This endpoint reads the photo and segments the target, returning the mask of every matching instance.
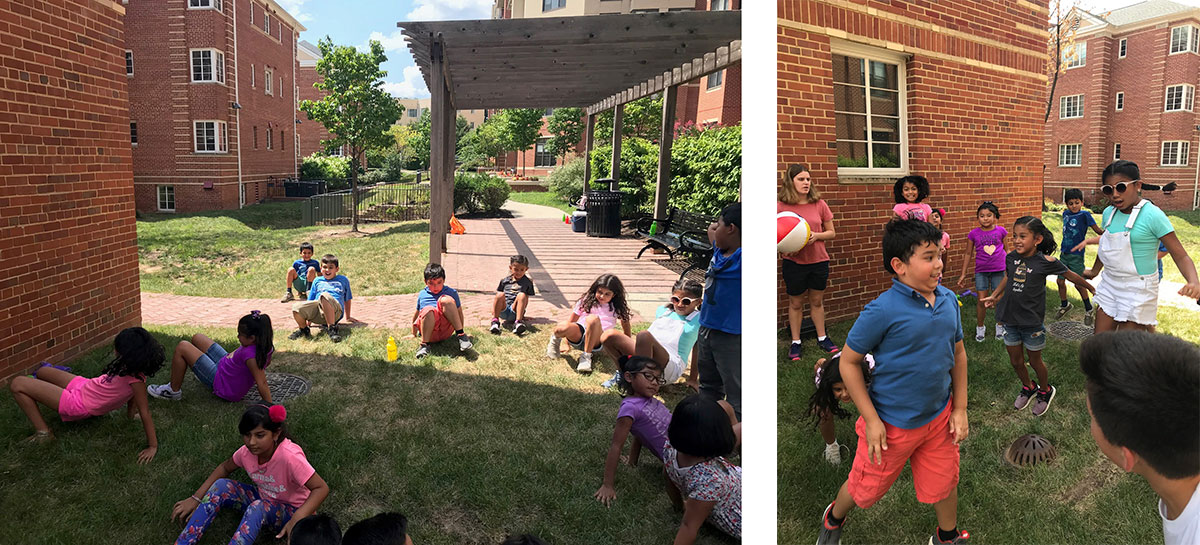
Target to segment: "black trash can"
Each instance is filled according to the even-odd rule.
[[[603,190],[601,191],[589,191],[587,195],[587,210],[586,235],[592,237],[619,237],[621,229],[621,192]]]

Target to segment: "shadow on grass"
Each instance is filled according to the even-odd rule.
[[[368,238],[375,238],[384,237],[395,234],[408,233],[428,233],[429,229],[429,225],[428,221],[417,221],[402,224],[391,227],[382,231],[365,235]]]
[[[161,213],[139,214],[138,222],[154,223],[192,217],[227,217],[239,221],[252,230],[273,229],[292,229],[306,226],[301,223],[302,217],[302,208],[306,201],[287,201],[283,202],[273,202],[251,205],[241,209],[219,210],[182,214],[171,214]]]

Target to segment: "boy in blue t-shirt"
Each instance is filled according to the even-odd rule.
[[[310,324],[324,325],[331,340],[336,343],[342,340],[336,323],[344,317],[350,322],[350,306],[352,295],[349,281],[345,276],[338,274],[339,262],[335,255],[327,254],[322,257],[320,264],[322,276],[316,279],[309,289],[307,301],[294,303],[292,314],[299,328],[287,337],[292,341],[302,337],[311,339]]]
[[[1084,210],[1081,190],[1073,188],[1065,191],[1064,198],[1067,209],[1063,211],[1063,229],[1060,259],[1069,271],[1082,275],[1084,271],[1084,248],[1074,249],[1085,239],[1087,228],[1100,235],[1103,231],[1097,224],[1090,210]],[[1057,281],[1061,307],[1056,311],[1056,319],[1060,319],[1072,309],[1067,299],[1066,279],[1062,276],[1058,276]],[[1094,320],[1095,312],[1090,300],[1088,292],[1078,287],[1085,312],[1084,323],[1090,326]]]
[[[741,303],[741,236],[740,231],[741,203],[734,203],[723,208],[718,221],[709,226],[708,233],[714,252],[705,275],[705,288],[700,311],[700,325],[695,364],[699,373],[699,392],[717,400],[723,398],[732,406],[739,421],[741,417],[741,354],[740,345]]]
[[[429,263],[423,273],[426,286],[418,294],[416,308],[412,321],[412,335],[421,337],[421,342],[414,356],[419,360],[429,354],[430,344],[448,339],[452,332],[458,338],[460,353],[472,348],[473,344],[463,330],[465,320],[459,295],[457,291],[445,285],[446,270],[438,263]]]
[[[970,535],[957,529],[957,485],[959,477],[959,444],[968,435],[967,404],[967,363],[960,310],[954,292],[937,283],[943,267],[939,249],[942,233],[929,223],[918,220],[899,220],[888,223],[883,240],[884,268],[895,275],[891,288],[866,305],[848,334],[839,367],[843,382],[861,415],[856,425],[858,446],[849,477],[823,515],[817,545],[839,544],[845,518],[853,507],[869,508],[887,492],[907,463],[911,463],[916,498],[922,503],[933,503],[938,525],[929,543],[965,543]],[[866,353],[871,353],[875,360],[870,389],[865,385],[861,364]]]
[[[300,247],[300,259],[296,260],[288,270],[286,284],[286,293],[280,302],[285,303],[295,300],[293,293],[293,288],[298,291],[301,299],[307,298],[307,292],[317,277],[320,263],[312,258],[314,254],[314,246],[309,242],[301,242]]]

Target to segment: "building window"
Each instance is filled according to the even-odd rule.
[[[254,2],[251,2],[250,5],[249,13],[250,25],[254,25],[255,20],[254,19],[254,10],[255,6]]]
[[[280,91],[279,97],[282,98],[284,97],[284,94],[282,90],[285,88],[283,82],[283,78],[281,75],[279,79],[279,84],[278,89],[279,87]]]
[[[707,83],[706,90],[712,90],[721,87],[723,80],[723,76],[724,70],[722,70],[708,75],[707,79]]]
[[[1081,166],[1081,156],[1082,144],[1061,144],[1059,147],[1059,167],[1076,167]]]
[[[566,0],[542,0],[543,7],[542,5],[543,12],[546,12],[558,9],[564,8],[566,5]]]
[[[413,118],[417,118],[419,114],[419,110],[414,108],[410,108],[409,110],[408,108],[408,117]]]
[[[1182,111],[1190,111],[1193,109],[1194,97],[1194,86],[1186,84],[1181,84],[1166,87],[1165,112]]]
[[[252,88],[255,87],[256,81],[256,76],[254,66],[252,63],[250,73],[251,77],[251,81],[250,84]]]
[[[1071,48],[1063,52],[1063,61],[1067,69],[1083,66],[1086,64],[1086,42],[1080,42],[1082,43],[1077,43]]]
[[[271,17],[269,13],[264,12],[263,21],[263,29],[269,36],[271,31]]]
[[[1118,111],[1123,111],[1124,103],[1124,93],[1119,91],[1116,95],[1116,99],[1115,110]]]
[[[1079,118],[1083,117],[1083,94],[1077,95],[1065,96],[1060,98],[1060,119],[1064,119]]]
[[[903,135],[905,109],[903,92],[905,75],[903,61],[898,57],[885,57],[883,53],[847,55],[833,53],[833,70],[836,136],[839,168],[888,169],[899,173],[905,166],[905,139]]]
[[[1122,38],[1119,42],[1119,47],[1118,58],[1125,58],[1127,55],[1127,38]]]
[[[191,82],[210,82],[225,83],[225,70],[223,53],[212,49],[196,49],[191,51]]]
[[[266,150],[273,150],[273,132],[269,127],[266,131]]]
[[[1120,143],[1116,143],[1115,145],[1114,143],[1114,155],[1112,159],[1117,160],[1121,158],[1121,145]]]
[[[1171,29],[1170,48],[1169,54],[1184,53],[1188,52],[1197,54],[1200,43],[1200,27],[1190,26],[1179,26]]]
[[[551,167],[556,165],[556,159],[552,153],[547,148],[548,138],[539,138],[536,143],[535,148],[534,167]]]
[[[194,121],[194,131],[195,153],[224,153],[228,151],[227,144],[227,132],[226,123],[221,121]]]
[[[729,10],[729,0],[711,0],[709,9],[712,11],[720,11]]]
[[[137,122],[130,122],[130,134],[131,144],[135,147],[138,143],[137,128]]]
[[[133,52],[129,50],[125,50],[125,59],[126,69],[127,75],[131,76],[134,75]]]
[[[171,212],[175,211],[175,198],[173,186],[163,186],[157,186],[158,210]]]
[[[221,0],[189,0],[189,8],[194,9],[215,9],[219,11],[222,7]]]
[[[1188,166],[1190,142],[1186,141],[1165,141],[1162,145],[1162,150],[1160,166]]]
[[[273,71],[269,68],[264,70],[264,91],[266,95],[273,95],[272,89]]]

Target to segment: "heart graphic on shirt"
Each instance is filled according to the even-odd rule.
[[[984,245],[983,248],[984,252],[988,254],[989,255],[993,255],[996,249],[996,245]]]

